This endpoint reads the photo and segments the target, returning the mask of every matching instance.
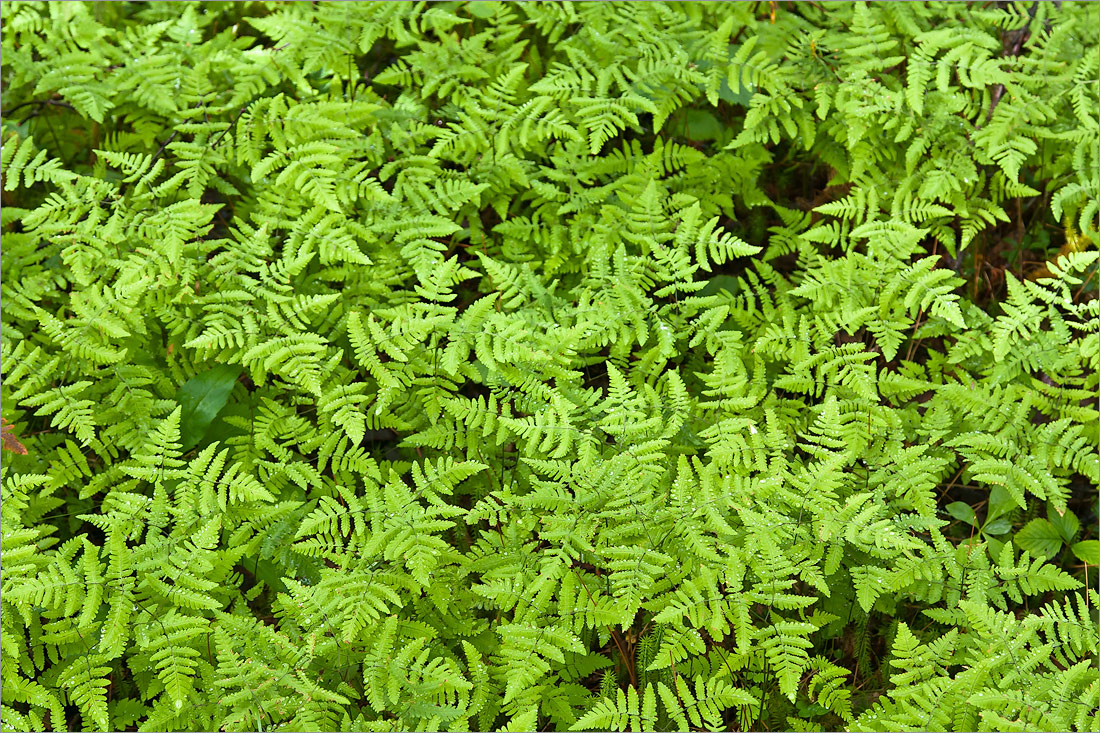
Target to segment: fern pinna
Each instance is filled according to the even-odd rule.
[[[1096,491],[1098,480],[1097,5],[1086,3],[8,3],[3,9],[3,387],[1,727],[5,730],[1097,730]]]

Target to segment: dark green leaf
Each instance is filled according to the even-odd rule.
[[[1062,540],[1067,543],[1071,543],[1081,525],[1073,512],[1067,509],[1064,515],[1060,515],[1052,505],[1048,503],[1047,512],[1048,520],[1057,529]]]
[[[190,450],[202,440],[208,427],[225,405],[234,385],[242,370],[239,365],[219,365],[194,377],[181,386],[176,396],[176,401],[182,406],[181,423],[181,439],[184,451]]]
[[[987,522],[1000,517],[1017,508],[1017,504],[1005,487],[995,484],[990,492],[988,507]]]
[[[729,275],[718,275],[709,279],[704,287],[698,292],[702,296],[708,296],[715,295],[724,290],[730,294],[735,295],[740,292],[740,285],[737,278]]]
[[[722,125],[714,115],[704,110],[693,110],[686,111],[686,118],[687,136],[692,140],[698,141],[705,140],[713,140],[719,137],[722,131]]]
[[[254,571],[256,579],[264,582],[267,587],[273,589],[276,593],[285,592],[286,587],[282,577],[284,577],[282,569],[271,559],[257,558],[249,558],[243,566]]]
[[[1003,519],[995,519],[982,527],[982,532],[988,535],[1001,535],[1006,533],[1011,530],[1012,526],[1011,520]]]
[[[743,67],[738,74],[738,81],[740,88],[735,94],[728,82],[728,78],[724,75],[718,92],[719,98],[726,102],[744,107],[748,107],[754,94],[754,90]],[[731,58],[735,49],[731,45]]]
[[[954,518],[972,525],[976,525],[976,516],[973,510],[968,504],[961,502],[952,502],[945,507],[946,511]]]

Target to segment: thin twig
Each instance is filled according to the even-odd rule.
[[[232,129],[233,129],[239,119],[251,104],[251,102],[240,109],[227,128],[220,133],[211,143],[211,149],[215,149],[224,136]]]
[[[150,165],[156,161],[166,148],[169,143],[178,135],[178,131],[174,131],[161,145],[152,158],[150,162]]]

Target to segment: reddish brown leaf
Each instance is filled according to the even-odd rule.
[[[3,418],[0,418],[0,449],[9,451],[23,455],[27,455],[27,450],[12,431],[13,425]]]

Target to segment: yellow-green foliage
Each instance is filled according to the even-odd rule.
[[[1093,3],[406,3],[3,3],[2,411],[5,421],[2,484],[2,730],[1097,730],[1097,675],[1097,5]]]

